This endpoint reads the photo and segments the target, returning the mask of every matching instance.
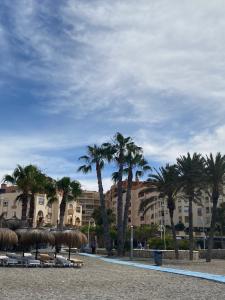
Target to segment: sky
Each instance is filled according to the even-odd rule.
[[[11,173],[17,164],[36,164],[45,172],[56,179],[65,176],[80,180],[84,189],[97,190],[95,174],[84,175],[76,172],[79,165],[78,156],[85,154],[87,145],[110,141],[116,132],[133,137],[136,143],[143,147],[145,156],[151,165],[156,167],[175,162],[177,157],[188,152],[214,153],[225,150],[225,1],[221,0],[138,0],[41,0],[0,0],[0,177],[7,173]],[[104,170],[104,187],[106,191],[111,185],[110,174],[112,170],[112,166]]]

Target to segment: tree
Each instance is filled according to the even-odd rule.
[[[34,171],[34,169],[38,169],[34,166],[30,165],[23,167],[19,165],[18,165],[16,169],[14,171],[12,175],[5,175],[3,180],[12,184],[17,185],[21,192],[16,198],[16,201],[21,201],[22,203],[22,215],[21,219],[26,222],[27,216],[27,209],[28,203],[30,199],[30,194],[33,181]]]
[[[99,226],[103,225],[102,215],[101,213],[101,209],[99,208],[95,208],[97,209],[94,209],[92,216],[94,218],[96,225],[101,225]],[[105,210],[107,211],[107,217],[109,226],[115,222],[115,215],[114,215],[112,210],[110,209]]]
[[[207,254],[206,261],[209,262],[211,261],[213,242],[215,230],[216,221],[217,217],[217,208],[219,196],[223,194],[224,179],[225,173],[225,158],[224,154],[222,157],[221,153],[217,153],[217,154],[214,159],[212,153],[208,156],[206,156],[205,164],[206,178],[205,176],[206,181],[206,185],[209,189],[211,195],[210,196],[213,204],[212,211],[211,223],[208,242],[208,249]]]
[[[117,232],[118,234],[117,241],[118,246],[117,249],[118,254],[120,257],[123,253],[124,239],[123,234],[124,236],[123,217],[123,177],[124,171],[126,164],[126,156],[128,152],[128,148],[134,145],[133,141],[132,141],[131,137],[125,137],[120,133],[118,131],[114,137],[113,143],[111,144],[105,144],[106,149],[108,149],[108,152],[112,155],[109,158],[115,161],[118,167],[117,179]]]
[[[124,251],[125,238],[128,220],[128,214],[131,201],[131,193],[134,175],[137,182],[141,176],[145,175],[143,174],[151,169],[143,155],[143,151],[141,147],[137,146],[133,143],[132,143],[127,146],[127,152],[124,158],[125,162],[124,175],[127,175],[126,188],[126,196],[124,208],[123,219],[123,249]],[[112,177],[115,182],[118,182],[119,175],[118,172],[114,172]]]
[[[225,234],[225,203],[221,203],[220,207],[217,208],[216,221],[216,222],[218,225],[220,229],[221,239],[221,245],[223,249],[224,247],[224,242],[223,238]]]
[[[201,154],[194,153],[192,157],[189,152],[186,156],[182,156],[177,159],[177,166],[179,174],[179,187],[180,189],[188,199],[189,205],[189,252],[190,260],[193,260],[194,238],[193,240],[193,211],[192,207],[194,201],[200,201],[201,189],[202,191],[204,180],[204,159]]]
[[[28,222],[31,228],[33,225],[34,216],[35,202],[35,194],[40,193],[45,193],[45,186],[46,176],[35,166],[31,166],[30,171],[31,175],[30,180],[30,204],[28,216],[29,217]]]
[[[179,190],[179,184],[177,167],[175,165],[171,165],[167,164],[165,168],[163,167],[159,168],[159,171],[155,170],[157,172],[154,174],[150,174],[148,180],[152,185],[152,189],[151,187],[152,192],[158,192],[158,198],[162,198],[167,200],[167,205],[169,212],[172,232],[174,245],[175,255],[176,259],[180,258],[179,257],[178,244],[176,236],[176,231],[173,218],[175,207],[175,202],[177,194]],[[139,210],[144,211],[144,215],[150,208],[151,204],[155,197],[156,196],[152,196],[143,200],[140,204]]]
[[[110,151],[109,148],[103,147],[99,147],[96,145],[92,145],[94,146],[88,146],[87,149],[87,155],[81,156],[80,159],[81,160],[85,162],[85,164],[79,167],[77,171],[81,171],[86,174],[92,171],[93,165],[95,168],[97,178],[99,195],[100,199],[100,206],[102,219],[103,223],[104,237],[104,241],[105,245],[108,255],[111,255],[112,249],[111,244],[111,240],[109,230],[109,226],[106,209],[105,204],[105,199],[102,180],[102,171],[104,167],[106,158]]]
[[[60,205],[60,213],[59,228],[62,229],[63,229],[66,204],[71,201],[73,201],[79,196],[83,193],[82,192],[81,186],[79,182],[75,180],[73,181],[69,178],[71,177],[63,177],[63,178],[57,181],[56,184],[58,191],[62,193],[62,199]]]

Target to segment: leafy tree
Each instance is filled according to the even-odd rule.
[[[63,178],[57,181],[56,184],[58,191],[62,193],[62,199],[60,205],[60,213],[59,228],[62,229],[63,229],[66,204],[71,201],[72,201],[82,194],[82,191],[81,186],[79,182],[75,180],[73,181],[68,177],[63,177]]]
[[[208,242],[208,249],[207,254],[206,261],[209,262],[211,261],[213,242],[215,230],[216,221],[217,217],[217,208],[219,196],[223,194],[224,179],[225,173],[225,156],[222,156],[220,152],[216,154],[215,159],[211,153],[209,156],[206,156],[205,164],[206,164],[205,168],[206,174],[206,184],[209,189],[210,189],[212,204],[213,202],[212,212],[211,223]]]
[[[175,229],[178,231],[184,231],[185,227],[185,225],[181,222],[180,222],[175,225]]]
[[[220,207],[217,208],[216,220],[216,224],[218,225],[220,229],[220,233],[222,237],[223,239],[223,237],[225,234],[225,203],[221,203]],[[222,248],[224,248],[224,241],[222,240]]]
[[[81,171],[86,174],[87,173],[91,172],[93,167],[94,166],[96,173],[98,183],[98,187],[100,200],[100,206],[102,219],[103,223],[104,233],[104,240],[108,255],[111,255],[111,241],[109,231],[109,226],[106,209],[105,204],[105,198],[103,189],[102,176],[102,171],[104,167],[105,163],[106,157],[110,155],[111,151],[109,148],[103,147],[99,147],[96,145],[92,146],[88,146],[87,149],[87,155],[81,156],[80,159],[81,160],[85,162],[85,164],[79,167],[77,171]]]
[[[102,215],[101,214],[101,210],[100,208],[96,208],[93,212],[92,216],[94,219],[96,224],[99,225],[103,225]],[[111,209],[107,209],[107,217],[109,225],[109,226],[113,223],[115,222],[115,215],[114,215],[112,210]]]
[[[173,218],[175,207],[175,202],[177,194],[179,190],[178,181],[178,173],[176,165],[166,165],[166,167],[161,167],[158,172],[156,169],[156,174],[150,174],[148,181],[153,184],[151,188],[152,192],[158,192],[158,198],[162,198],[167,200],[167,205],[169,212],[172,231],[176,259],[179,259],[178,245],[176,236],[176,232]],[[144,211],[144,215],[150,208],[151,204],[155,197],[156,196],[152,196],[143,200],[140,204],[140,211]]]
[[[193,202],[200,201],[201,191],[203,187],[204,179],[204,159],[201,154],[194,153],[192,157],[188,152],[186,156],[182,156],[177,159],[177,166],[179,174],[179,181],[180,189],[188,199],[189,205],[189,242],[190,260],[193,260],[194,238],[193,240]]]

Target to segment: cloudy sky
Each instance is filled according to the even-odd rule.
[[[58,178],[67,175],[80,180],[86,189],[96,189],[95,174],[85,176],[75,172],[79,164],[77,158],[85,152],[85,145],[107,141],[118,131],[126,135],[131,135],[139,145],[143,146],[145,155],[151,164],[155,166],[175,161],[176,157],[189,151],[197,151],[203,153],[225,151],[225,2],[221,0],[138,0],[41,0],[0,0],[0,7],[0,166],[0,176],[13,170],[18,163],[24,165],[30,163],[36,164],[51,176]],[[105,170],[105,190],[110,186],[110,170]]]

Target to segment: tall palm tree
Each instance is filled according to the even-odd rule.
[[[126,164],[126,156],[128,152],[128,148],[134,145],[133,140],[129,137],[125,137],[120,133],[118,131],[114,137],[113,143],[110,145],[109,143],[109,149],[111,149],[111,158],[115,161],[118,166],[118,170],[117,191],[117,231],[118,235],[117,240],[117,246],[118,244],[117,251],[119,256],[123,255],[123,200],[123,177],[124,171]],[[107,149],[107,145],[105,144],[105,145]]]
[[[167,164],[165,168],[163,167],[159,168],[159,171],[155,170],[157,174],[150,174],[148,181],[152,183],[152,188],[151,188],[153,192],[158,192],[158,198],[162,198],[167,200],[167,206],[169,211],[171,227],[172,231],[174,244],[175,254],[176,259],[180,258],[179,257],[178,245],[176,236],[176,232],[174,222],[173,215],[174,217],[175,203],[176,197],[179,190],[179,181],[177,168],[175,165],[171,165]],[[139,212],[144,211],[144,215],[150,208],[152,200],[154,200],[155,196],[144,199],[140,204]]]
[[[190,260],[193,260],[194,238],[193,240],[193,202],[200,200],[199,196],[203,187],[204,179],[203,181],[204,173],[204,159],[201,154],[194,153],[192,157],[189,152],[186,156],[182,156],[177,159],[177,164],[179,175],[180,189],[185,195],[188,199],[189,205],[189,252]]]
[[[63,229],[65,212],[66,206],[67,203],[73,201],[79,196],[83,193],[82,192],[81,186],[79,182],[75,180],[73,181],[69,178],[71,177],[64,177],[59,180],[56,183],[57,190],[62,193],[62,199],[60,205],[59,229]]]
[[[210,230],[208,242],[208,249],[207,254],[206,261],[209,262],[211,261],[213,242],[216,222],[217,216],[217,208],[219,196],[223,194],[223,188],[225,181],[224,182],[225,176],[225,156],[218,152],[214,159],[212,153],[210,153],[210,155],[206,157],[205,163],[206,179],[206,184],[210,191],[212,203],[213,204]]]
[[[14,170],[12,175],[5,175],[3,179],[4,182],[8,182],[17,185],[21,192],[16,198],[17,201],[21,201],[22,203],[22,215],[21,219],[26,222],[27,216],[27,208],[30,197],[31,186],[33,179],[33,172],[34,166],[30,165],[23,167],[19,164]]]
[[[111,255],[112,250],[110,234],[109,229],[109,225],[106,208],[105,205],[105,199],[102,180],[102,171],[104,167],[105,163],[106,156],[109,154],[109,148],[103,147],[99,147],[96,145],[92,145],[94,146],[88,146],[87,149],[87,154],[83,156],[82,155],[79,159],[85,162],[86,163],[78,168],[79,173],[80,171],[86,174],[92,171],[93,165],[94,167],[96,172],[100,202],[100,206],[102,219],[103,223],[104,239],[105,245],[108,255]]]
[[[131,192],[133,180],[134,175],[135,175],[135,179],[136,181],[141,177],[143,176],[145,172],[149,171],[151,169],[144,157],[142,153],[143,152],[142,148],[135,145],[136,144],[132,144],[128,146],[128,152],[125,158],[126,164],[126,168],[124,169],[124,173],[127,174],[127,188],[125,204],[124,208],[123,223],[123,248],[124,250],[125,238],[126,231],[128,220],[128,215],[131,199]]]

